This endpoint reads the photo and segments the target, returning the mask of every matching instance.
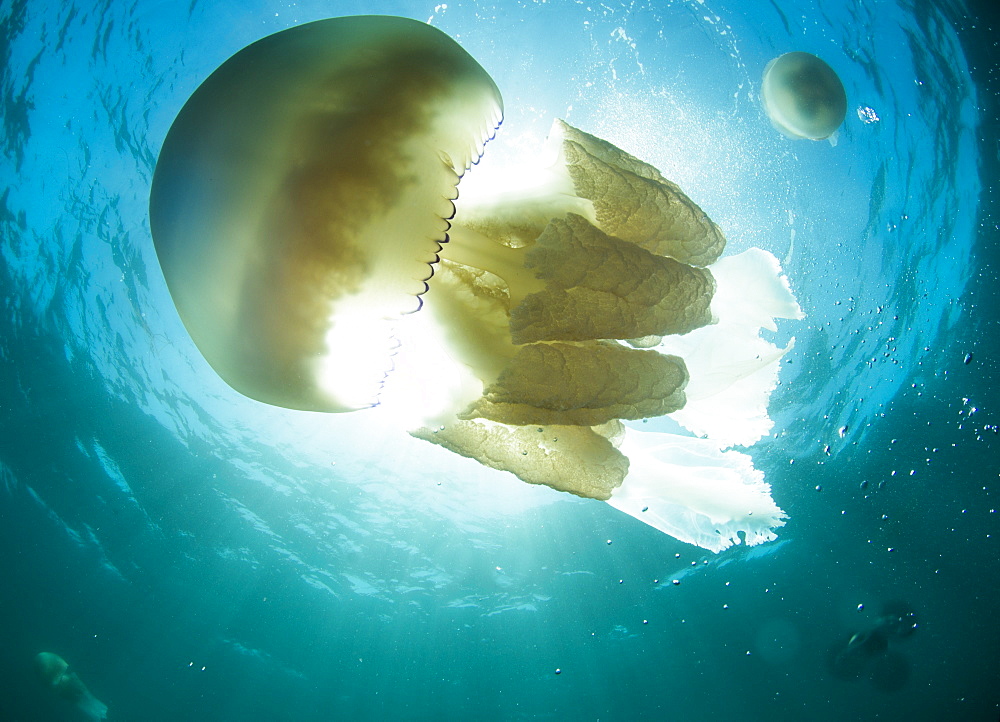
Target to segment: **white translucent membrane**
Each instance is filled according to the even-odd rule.
[[[683,335],[666,337],[658,350],[684,357],[690,372],[687,406],[669,416],[694,433],[708,438],[627,429],[619,450],[630,459],[629,474],[607,503],[671,536],[716,552],[744,541],[748,546],[776,539],[775,529],[785,524],[786,516],[770,496],[770,486],[747,454],[726,449],[733,445],[750,446],[771,430],[773,423],[767,413],[768,400],[777,383],[781,357],[794,345],[792,340],[783,349],[761,338],[761,329],[776,330],[775,318],[799,319],[803,316],[775,257],[768,252],[755,247],[743,253],[719,260],[711,269],[718,285],[711,308],[718,322]]]
[[[663,433],[641,432],[629,428],[619,449],[630,459],[629,474],[608,502],[612,506],[675,538],[717,552],[739,543],[741,531],[748,546],[777,539],[773,529],[784,525],[786,516],[771,498],[769,485],[748,455],[735,451],[721,451],[714,440]]]
[[[750,446],[769,432],[773,424],[767,413],[768,400],[778,381],[781,357],[794,346],[793,338],[783,349],[761,338],[761,330],[777,331],[775,318],[800,319],[805,317],[791,292],[777,259],[766,250],[752,248],[738,255],[723,258],[710,267],[717,284],[711,307],[717,322],[684,335],[665,337],[657,350],[678,355],[686,360],[691,376],[686,390],[687,405],[670,416],[695,434],[712,438],[723,448],[735,445]]]

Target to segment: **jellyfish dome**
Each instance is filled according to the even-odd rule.
[[[784,54],[768,63],[763,74],[761,94],[765,110],[775,128],[793,139],[821,140],[830,138],[842,124],[846,115],[847,101],[844,87],[836,72],[823,60],[809,53],[797,51]]]
[[[243,394],[276,406],[322,411],[343,411],[372,406],[389,365],[391,334],[386,323],[416,309],[452,214],[457,180],[480,155],[502,113],[498,91],[489,76],[458,44],[430,25],[397,17],[358,16],[307,23],[267,37],[236,53],[199,87],[174,121],[159,156],[151,190],[150,221],[158,256],[177,309],[198,347],[223,379]]]

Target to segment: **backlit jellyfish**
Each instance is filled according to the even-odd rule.
[[[774,127],[791,138],[816,140],[829,139],[834,143],[834,134],[846,117],[847,101],[844,86],[835,71],[825,62],[814,55],[804,52],[788,52],[769,62],[763,73],[761,93],[764,107]]]
[[[317,21],[272,35],[238,52],[209,77],[186,103],[168,133],[155,170],[149,208],[153,239],[169,289],[195,343],[218,374],[239,392],[266,403],[314,411],[350,411],[376,405],[416,436],[519,478],[608,503],[675,537],[713,550],[770,540],[785,518],[749,457],[726,447],[752,444],[771,428],[766,409],[784,349],[760,339],[761,328],[775,329],[774,320],[802,315],[775,258],[759,248],[724,259],[725,236],[700,208],[653,167],[596,137],[556,120],[546,150],[549,160],[506,186],[498,181],[456,202],[458,181],[479,158],[503,115],[501,95],[489,75],[451,39],[431,26],[408,19],[370,16]],[[698,436],[635,431],[623,423],[667,414]]]
[[[37,654],[34,660],[36,672],[45,686],[65,701],[74,705],[88,718],[96,722],[107,718],[107,706],[95,698],[75,673],[70,671],[67,662],[58,655],[46,652]]]

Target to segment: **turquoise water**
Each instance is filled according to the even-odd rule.
[[[2,151],[0,194],[0,550],[0,720],[84,719],[35,680],[30,660],[40,651],[60,653],[117,720],[544,719],[996,719],[1000,703],[997,534],[996,254],[997,78],[991,21],[956,3],[769,2],[535,3],[116,2],[94,4],[18,2],[0,8]],[[427,19],[459,41],[491,74],[505,97],[505,121],[486,156],[513,153],[560,116],[648,161],[684,188],[727,233],[730,253],[760,245],[780,258],[807,317],[780,327],[797,338],[770,406],[776,429],[750,451],[789,519],[774,543],[713,554],[664,535],[609,507],[524,483],[383,427],[369,415],[319,415],[262,406],[234,393],[206,366],[175,313],[150,240],[147,207],[152,168],[171,121],[198,84],[227,57],[259,37],[311,19],[368,12]],[[771,128],[757,98],[763,66],[789,49],[814,52],[836,68],[848,92],[848,115],[835,144],[789,140]],[[836,666],[853,635],[878,629],[883,606],[897,601],[919,621],[916,633]]]

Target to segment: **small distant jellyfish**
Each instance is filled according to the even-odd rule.
[[[834,134],[846,117],[847,105],[846,92],[838,75],[826,62],[811,54],[803,52],[790,52],[773,59],[766,67],[763,74],[761,93],[765,110],[775,128],[791,138],[817,140],[830,139],[831,143],[835,143]]]

